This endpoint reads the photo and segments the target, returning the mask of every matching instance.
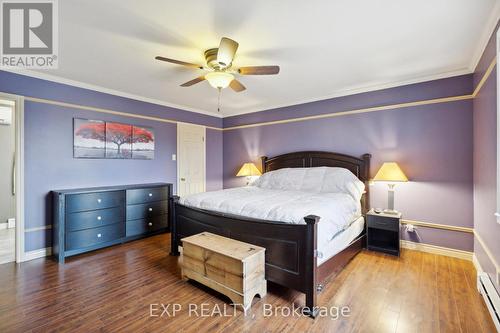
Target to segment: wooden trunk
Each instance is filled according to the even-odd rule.
[[[181,262],[183,279],[193,279],[229,297],[234,304],[242,307],[246,313],[255,295],[259,295],[262,299],[265,295],[267,290],[265,277],[265,248],[227,238],[207,232],[199,234],[182,239],[183,247]]]

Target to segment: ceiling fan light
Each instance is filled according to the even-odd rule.
[[[219,72],[215,71],[217,72],[211,72],[205,75],[205,79],[208,81],[211,86],[217,89],[223,89],[228,87],[231,82],[234,78],[232,74],[224,72]]]

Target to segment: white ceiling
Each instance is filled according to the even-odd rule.
[[[204,72],[154,60],[157,55],[204,64],[203,50],[217,46],[222,35],[229,37],[241,43],[233,66],[262,65],[281,65],[281,73],[275,76],[246,76],[239,79],[248,89],[240,94],[226,88],[222,95],[222,114],[226,116],[262,110],[406,83],[471,72],[498,16],[498,0],[394,0],[250,1],[218,0],[175,1],[155,0],[144,1],[132,0],[59,0],[60,43],[59,70],[37,71],[63,82],[78,81],[80,86],[100,87],[107,91],[195,111],[217,115],[217,91],[204,82],[188,88],[178,87],[182,83],[198,76]]]

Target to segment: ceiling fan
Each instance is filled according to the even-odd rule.
[[[244,91],[247,88],[233,76],[238,75],[271,75],[278,74],[280,69],[279,66],[251,66],[241,67],[237,69],[232,69],[232,63],[239,45],[237,42],[229,38],[223,37],[218,48],[212,48],[205,51],[206,66],[191,63],[164,57],[160,56],[155,57],[155,59],[180,65],[209,71],[210,72],[180,85],[181,87],[189,87],[202,81],[207,80],[211,86],[219,90],[230,87],[236,92]]]

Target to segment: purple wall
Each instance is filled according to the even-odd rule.
[[[128,117],[51,105],[43,103],[25,101],[25,229],[41,227],[52,223],[51,209],[48,194],[50,190],[68,188],[155,182],[172,182],[175,187],[177,177],[176,162],[171,160],[171,155],[176,153],[176,124]],[[210,126],[221,127],[223,121],[218,118],[101,93],[93,91],[0,71],[0,92],[43,98],[137,114],[190,122]],[[154,160],[139,160],[73,159],[73,117],[107,120],[154,127],[156,138]],[[207,129],[207,189],[212,190],[220,189],[222,185],[222,132],[217,130]],[[29,251],[51,246],[51,230],[26,231],[25,250]]]
[[[222,158],[223,154],[223,142],[222,144],[223,136],[222,131],[210,129],[206,129],[206,144],[207,148],[206,153],[206,190],[209,191],[219,190],[223,188],[223,162]]]
[[[472,181],[472,100],[451,102],[327,118],[224,131],[224,188],[239,186],[245,181],[234,176],[241,165],[247,161],[258,162],[261,155],[272,156],[283,153],[304,150],[315,150],[334,151],[359,156],[365,153],[372,153],[372,177],[383,161],[397,161],[412,181],[397,186],[396,208],[403,212],[404,218],[435,223],[469,227],[473,226]],[[472,90],[472,76],[468,75],[458,77],[349,96],[224,119],[224,127],[348,110],[366,107],[470,94]],[[468,233],[419,228],[420,242],[470,251],[473,249],[473,235]],[[381,183],[371,186],[371,203],[373,207],[385,207],[387,198],[387,187]]]
[[[490,259],[485,250],[476,238],[474,244],[474,251],[479,262],[484,270],[491,276],[491,280],[496,284],[496,271],[493,261],[500,262],[500,224],[496,223],[496,219],[493,214],[496,210],[496,192],[497,176],[496,172],[497,160],[497,93],[496,66],[474,100],[473,109],[474,119],[474,158],[474,225],[476,233],[482,238],[494,257]],[[495,29],[476,69],[474,75],[474,83],[476,87],[496,54],[496,29]],[[500,292],[500,285],[495,286]]]

